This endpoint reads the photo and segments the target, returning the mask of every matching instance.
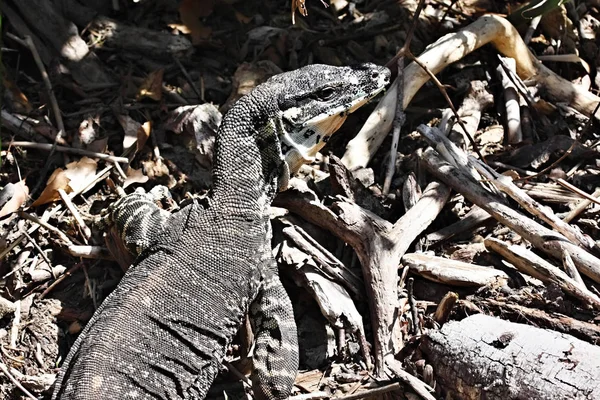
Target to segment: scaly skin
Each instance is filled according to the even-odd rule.
[[[311,159],[343,122],[347,115],[383,89],[389,81],[389,70],[370,64],[355,67],[337,67],[315,65],[275,76],[238,101],[224,118],[216,138],[213,189],[205,207],[194,203],[173,214],[166,214],[137,194],[125,197],[110,209],[110,217],[120,229],[127,246],[139,255],[113,293],[106,298],[74,344],[57,379],[52,399],[203,399],[216,375],[225,353],[245,314],[250,311],[255,332],[253,388],[256,399],[283,399],[289,396],[298,367],[297,335],[290,301],[280,282],[270,248],[271,234],[268,209],[277,191],[285,189],[290,176],[304,162]]]

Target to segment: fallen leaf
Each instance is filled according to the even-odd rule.
[[[129,168],[126,173],[127,177],[124,182],[123,184],[123,188],[126,188],[132,184],[137,183],[145,183],[149,180],[148,176],[144,175],[142,168],[138,169]]]
[[[73,139],[73,147],[80,148],[90,144],[96,139],[97,135],[96,127],[98,126],[99,118],[90,116],[87,118],[82,120],[79,126],[77,133]]]
[[[130,117],[126,115],[118,115],[118,120],[122,127],[124,132],[123,147],[124,151],[128,150],[132,146],[136,143],[138,136],[138,131],[142,125],[142,124],[136,121]]]
[[[183,22],[183,16],[189,17],[200,18],[206,17],[212,14],[216,1],[217,0],[182,0],[180,4],[179,9],[180,16]]]
[[[62,168],[57,168],[52,174],[48,180],[46,186],[43,191],[38,198],[32,205],[32,207],[37,207],[37,206],[52,202],[59,199],[60,197],[58,193],[58,189],[69,190],[70,192],[69,183],[69,179]]]
[[[216,0],[184,0],[180,3],[179,10],[180,18],[182,22],[188,29],[194,45],[198,45],[209,38],[212,32],[211,28],[204,26],[201,19],[212,14]]]
[[[27,199],[29,193],[29,189],[26,185],[24,179],[16,184],[10,183],[3,188],[2,193],[5,193],[5,191],[11,191],[10,198],[4,205],[0,210],[0,218],[5,216],[11,214],[19,209]]]
[[[80,322],[76,320],[71,323],[68,328],[68,332],[73,335],[79,333],[83,328]]]
[[[172,29],[176,30],[183,34],[191,34],[191,30],[185,25],[184,24],[180,24],[173,23],[167,25]]]
[[[136,97],[138,101],[144,98],[149,98],[156,101],[160,101],[162,97],[162,88],[164,69],[161,68],[149,74],[142,84]]]
[[[164,126],[166,130],[170,130],[178,134],[184,134],[194,138],[196,158],[202,166],[209,168],[212,166],[213,156],[213,150],[216,132],[221,122],[222,117],[218,109],[213,104],[205,103],[205,104],[194,106],[181,106],[171,112]]]
[[[296,10],[298,10],[302,16],[307,16],[307,11],[305,3],[305,0],[292,0],[291,6],[292,22],[294,25],[295,23],[295,14]]]
[[[249,24],[252,20],[252,18],[245,15],[237,11],[236,10],[235,15],[237,21],[243,24]]]
[[[104,137],[104,138],[94,140],[93,142],[86,146],[86,150],[98,153],[105,153],[108,147],[107,148],[108,142],[108,137]]]
[[[65,174],[69,180],[68,185],[70,189],[66,192],[79,191],[85,188],[89,183],[88,178],[92,177],[96,173],[97,167],[97,162],[90,158],[84,156],[79,161],[75,161],[67,164]]]
[[[485,130],[479,137],[479,141],[482,146],[491,143],[501,143],[504,139],[504,129],[502,125],[492,125]]]
[[[81,159],[67,164],[66,169],[57,168],[52,174],[48,180],[47,184],[40,196],[32,205],[34,207],[58,200],[60,197],[58,192],[60,188],[67,193],[83,190],[89,182],[89,178],[96,174],[97,165],[96,161],[87,157]]]
[[[21,91],[14,81],[10,80],[5,74],[2,80],[3,85],[6,90],[4,94],[5,94],[5,104],[10,102],[11,108],[16,111],[24,114],[28,114],[32,111],[32,107],[28,99],[25,94]]]
[[[221,113],[226,113],[236,101],[243,96],[251,92],[255,87],[264,82],[274,75],[283,72],[282,69],[272,62],[268,60],[262,60],[250,63],[245,62],[239,65],[234,74],[232,81],[232,89],[229,97],[220,109]]]
[[[151,121],[147,121],[138,128],[137,133],[137,139],[136,152],[139,152],[144,146],[151,133],[152,125]]]

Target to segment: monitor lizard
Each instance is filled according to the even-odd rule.
[[[390,79],[389,69],[371,64],[362,64],[351,67],[313,65],[274,76],[237,101],[224,118],[216,136],[212,190],[204,204],[195,202],[170,215],[152,203],[153,194],[134,193],[122,198],[109,207],[107,218],[119,228],[124,242],[137,257],[115,290],[104,300],[73,345],[57,377],[52,399],[203,399],[216,376],[224,356],[246,313],[250,314],[255,334],[252,382],[255,397],[261,399],[281,399],[289,397],[298,367],[298,345],[292,305],[279,279],[277,268],[271,253],[270,205],[277,192],[287,188],[290,176],[312,158],[351,113],[385,88]]]

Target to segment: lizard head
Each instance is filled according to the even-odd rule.
[[[290,175],[298,171],[302,164],[312,161],[318,152],[345,121],[348,115],[360,107],[383,90],[390,81],[390,72],[387,68],[368,63],[354,66],[340,67],[315,64],[296,70],[292,81],[287,74],[282,74],[270,79],[282,80],[284,89],[279,94],[277,100],[279,111],[279,138],[284,165],[279,178],[279,190],[285,190]]]

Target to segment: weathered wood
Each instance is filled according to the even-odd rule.
[[[588,116],[592,116],[600,98],[581,86],[576,85],[559,76],[541,63],[530,51],[515,28],[505,19],[495,15],[485,15],[460,31],[443,36],[429,46],[418,58],[433,74],[438,74],[447,66],[455,62],[488,43],[493,45],[499,53],[515,59],[517,63],[516,67],[519,78],[533,80],[544,92],[545,96],[552,101],[566,103],[578,111]],[[355,138],[349,142],[342,160],[348,168],[353,169],[366,166],[390,131],[395,111],[398,94],[396,81],[394,82]],[[404,109],[408,105],[416,93],[430,78],[429,74],[416,63],[412,62],[404,69]],[[600,114],[596,113],[594,117],[598,119]]]
[[[287,208],[304,219],[335,234],[354,248],[360,261],[364,278],[374,335],[374,353],[376,369],[380,374],[384,372],[384,358],[390,354],[395,354],[401,344],[401,338],[396,322],[397,302],[398,262],[414,240],[435,218],[441,210],[449,197],[450,192],[447,187],[436,182],[430,184],[414,207],[394,224],[387,221],[353,203],[351,203],[340,197],[333,204],[331,209],[321,204],[316,195],[307,188],[304,182],[293,179],[296,189],[284,192],[277,197],[274,205]]]
[[[558,259],[562,259],[563,251],[567,251],[579,270],[594,281],[600,282],[600,260],[580,247],[572,243],[563,235],[542,225],[504,204],[500,197],[487,191],[464,170],[441,159],[437,152],[432,148],[428,148],[421,159],[428,171],[468,199],[489,213],[497,220],[512,229],[540,250]]]
[[[55,53],[49,56],[59,58],[66,63],[75,80],[80,84],[91,83],[109,83],[113,80],[93,52],[90,52],[86,43],[79,35],[77,27],[63,16],[51,1],[41,0],[20,0],[11,2],[20,12],[23,19],[27,22],[29,29],[38,33],[38,38],[49,45],[47,49]]]
[[[507,274],[503,271],[492,268],[434,256],[423,254],[412,253],[402,256],[402,263],[410,268],[412,272],[432,281],[444,284],[463,287],[478,287],[488,285],[502,286],[507,284],[508,278]]]
[[[479,314],[460,321],[447,323],[440,331],[431,331],[424,337],[420,347],[434,368],[437,381],[450,397],[464,399],[496,399],[500,400],[523,399],[570,399],[596,399],[600,397],[600,348],[568,335],[520,324],[513,323],[485,315]]]
[[[589,304],[596,309],[600,309],[600,298],[589,290],[583,285],[571,278],[564,272],[524,247],[515,245],[510,245],[493,238],[489,238],[484,241],[486,248],[500,254],[521,271],[526,273],[546,283],[552,283],[557,285],[565,292],[583,301],[585,304]]]
[[[170,58],[176,55],[182,54],[192,49],[192,44],[185,36],[128,25],[118,21],[102,16],[98,16],[91,23],[90,28],[96,32],[105,42],[107,46],[135,52],[151,58],[155,57],[160,58]]]
[[[554,214],[553,210],[541,204],[532,198],[524,191],[515,184],[509,176],[502,175],[478,163],[474,165],[480,173],[500,190],[505,193],[520,204],[520,206],[531,214],[537,217],[562,234],[573,243],[585,249],[590,252],[598,252],[598,247],[590,237],[585,235],[576,227],[566,223]]]
[[[555,312],[545,311],[516,304],[490,299],[485,299],[475,298],[471,301],[459,300],[457,307],[461,309],[469,315],[481,312],[485,310],[496,315],[501,315],[504,319],[515,322],[524,322],[555,331],[571,335],[585,341],[596,345],[600,344],[600,326],[589,322],[581,321],[565,315]]]

